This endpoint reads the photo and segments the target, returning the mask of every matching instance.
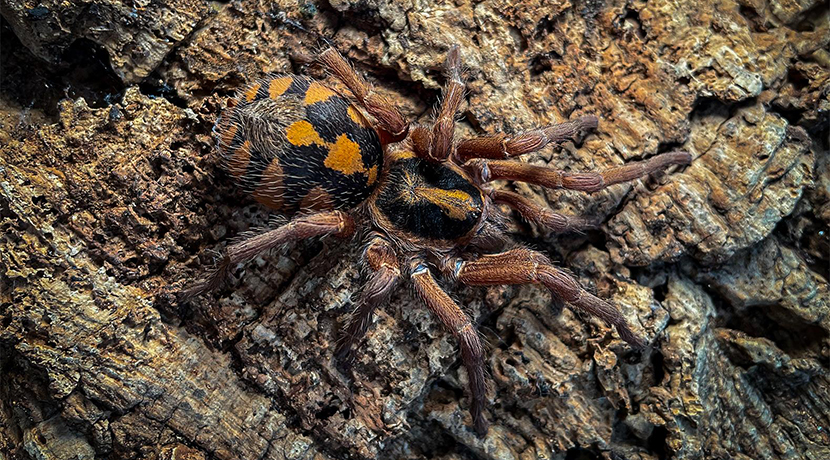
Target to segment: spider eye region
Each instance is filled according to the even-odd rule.
[[[390,225],[397,231],[402,231],[417,237],[435,240],[452,240],[464,237],[472,232],[477,225],[482,215],[483,201],[480,190],[476,187],[459,171],[445,164],[436,164],[417,158],[405,158],[394,163],[389,170],[388,178],[381,187],[373,210],[377,221]]]

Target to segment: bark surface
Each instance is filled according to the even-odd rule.
[[[118,2],[0,0],[2,18],[0,96],[0,459],[333,459],[350,458],[531,459],[830,459],[830,51],[830,7],[820,0],[613,1],[344,1]],[[271,71],[328,78],[311,62],[324,37],[411,119],[427,121],[444,81],[440,68],[450,44],[459,43],[468,82],[458,136],[518,131],[594,113],[600,127],[581,143],[523,157],[529,163],[576,171],[611,167],[678,148],[693,153],[693,165],[592,194],[549,190],[523,184],[498,184],[555,210],[603,221],[599,230],[559,238],[519,222],[520,239],[576,274],[585,285],[614,303],[653,347],[634,353],[609,326],[553,306],[549,294],[535,287],[451,288],[455,300],[474,317],[487,343],[490,434],[481,440],[471,431],[464,370],[454,340],[405,287],[378,313],[351,371],[345,372],[333,361],[334,347],[365,276],[359,262],[360,239],[294,243],[237,267],[225,288],[183,304],[172,295],[215,262],[215,251],[247,234],[281,222],[235,188],[220,167],[210,131],[227,98],[238,87]]]

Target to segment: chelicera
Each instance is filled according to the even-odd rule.
[[[427,307],[458,340],[463,363],[468,373],[472,424],[479,435],[485,435],[489,426],[484,414],[486,386],[483,347],[472,321],[438,284],[436,274],[458,283],[477,286],[536,283],[548,288],[554,298],[614,325],[621,338],[636,348],[646,343],[632,332],[621,313],[610,304],[586,291],[569,273],[553,265],[543,254],[511,242],[503,230],[506,217],[498,210],[497,203],[511,208],[521,217],[557,233],[588,228],[589,220],[556,213],[512,192],[489,186],[496,179],[522,181],[547,187],[593,192],[614,184],[629,181],[674,164],[681,165],[692,161],[689,153],[674,151],[600,172],[571,173],[527,164],[512,158],[573,138],[598,124],[593,115],[512,135],[498,134],[458,140],[454,137],[456,113],[465,94],[458,46],[450,48],[446,59],[447,85],[432,125],[413,125],[407,122],[393,103],[375,91],[333,47],[319,55],[321,65],[348,88],[356,104],[318,81],[299,75],[275,75],[256,82],[241,90],[217,122],[215,132],[229,173],[262,204],[294,217],[286,224],[227,247],[217,270],[181,293],[187,298],[215,288],[223,281],[231,267],[286,242],[327,235],[351,238],[357,226],[367,227],[364,255],[370,274],[335,352],[345,364],[353,360],[353,349],[369,328],[374,309],[387,302],[396,287],[407,280]]]

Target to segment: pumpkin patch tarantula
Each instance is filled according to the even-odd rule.
[[[374,309],[386,302],[401,281],[408,280],[426,306],[457,339],[469,378],[470,410],[475,431],[482,436],[489,430],[484,411],[486,389],[483,348],[471,320],[436,282],[436,272],[464,285],[541,284],[557,299],[614,325],[623,340],[638,348],[645,342],[632,332],[618,309],[583,289],[572,276],[555,266],[541,253],[521,247],[494,254],[494,242],[507,242],[499,224],[497,204],[507,205],[526,220],[560,233],[587,227],[587,220],[561,214],[539,206],[517,194],[488,186],[491,181],[502,179],[589,192],[634,179],[674,164],[690,163],[689,153],[674,151],[600,172],[569,173],[510,159],[574,137],[598,124],[593,115],[508,136],[502,133],[455,141],[455,118],[465,90],[458,46],[450,48],[446,59],[447,85],[432,125],[410,125],[391,101],[374,91],[333,47],[318,56],[323,66],[349,89],[357,105],[372,117],[372,122],[347,98],[315,80],[299,75],[273,75],[243,88],[218,120],[215,133],[229,173],[262,204],[295,217],[284,225],[225,248],[219,268],[181,293],[185,299],[219,286],[231,267],[286,242],[326,235],[350,237],[358,221],[373,228],[364,251],[370,274],[336,351],[339,359],[351,361],[354,345],[366,334]]]

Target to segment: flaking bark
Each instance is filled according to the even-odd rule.
[[[2,81],[0,85],[0,459],[126,458],[131,459],[397,458],[816,459],[830,458],[830,314],[828,286],[830,55],[830,10],[824,2],[459,1],[428,6],[415,2],[174,2],[141,10],[116,2],[40,2],[38,6],[2,0]],[[247,232],[274,226],[272,216],[235,188],[220,168],[210,131],[228,94],[268,72],[299,72],[325,79],[311,62],[319,37],[325,37],[355,63],[382,96],[398,101],[406,118],[427,117],[443,82],[439,70],[450,44],[458,42],[469,85],[458,135],[520,131],[589,114],[598,116],[599,128],[581,144],[525,157],[526,162],[579,172],[611,167],[677,148],[693,153],[692,166],[593,194],[555,191],[519,184],[506,190],[557,211],[606,222],[599,230],[558,238],[518,224],[536,237],[524,239],[618,307],[636,332],[653,346],[635,353],[604,323],[557,309],[539,288],[447,289],[480,326],[489,370],[489,437],[478,440],[472,431],[456,342],[407,289],[400,289],[379,312],[348,373],[332,361],[336,345],[364,278],[358,262],[362,238],[293,244],[233,269],[226,287],[184,303],[173,295],[217,261],[215,252]]]

